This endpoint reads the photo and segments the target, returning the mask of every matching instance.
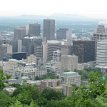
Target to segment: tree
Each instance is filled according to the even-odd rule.
[[[9,107],[23,107],[23,106],[20,101],[16,100],[16,102]]]
[[[64,96],[61,92],[53,90],[53,89],[48,88],[44,90],[43,91],[42,93],[44,97],[48,100],[59,100],[63,98],[64,98]]]
[[[97,102],[98,107],[107,107],[107,102],[104,102],[104,97],[100,96],[99,95],[96,99],[96,104]]]
[[[5,76],[2,70],[0,70],[0,89],[3,89],[5,86],[5,81],[7,78],[6,74]]]
[[[48,88],[42,91],[39,91],[37,87],[35,86],[30,85],[26,84],[20,85],[14,85],[16,84],[12,85],[17,88],[13,94],[14,95],[9,95],[9,93],[5,91],[3,91],[3,87],[5,86],[5,79],[7,78],[2,78],[1,81],[3,83],[0,83],[2,88],[1,87],[0,96],[0,107],[39,107],[37,106],[44,107],[107,107],[107,89],[106,84],[107,86],[106,79],[107,77],[105,77],[99,72],[90,72],[88,75],[88,85],[86,86],[81,85],[80,87],[73,86],[71,95],[65,97],[61,92],[53,90],[54,89]],[[2,73],[1,72],[2,76],[6,76]]]
[[[7,107],[12,103],[12,99],[9,95],[8,92],[2,91],[0,91],[0,107]]]
[[[91,72],[89,76],[89,88],[91,97],[94,97],[95,98],[100,95],[104,93],[106,88],[105,87],[106,83],[105,85],[106,82],[103,78],[102,74],[99,72]]]
[[[76,107],[72,105],[72,101],[64,99],[62,100],[54,100],[48,101],[48,103],[46,107]]]
[[[26,104],[29,105],[31,103],[32,99],[30,92],[25,90],[26,91],[24,91],[17,96],[17,100],[19,100],[22,104]]]
[[[78,89],[74,90],[73,91],[71,97],[70,96],[66,98],[68,99],[66,100],[70,100],[72,102],[72,106],[75,107],[107,107],[105,106],[98,106],[103,104],[101,103],[103,102],[100,102],[101,101],[104,101],[102,100],[98,100],[98,99],[97,96],[102,96],[102,94],[104,99],[104,95],[103,95],[106,89],[105,80],[101,77],[103,77],[101,73],[97,72],[90,72],[89,75],[89,79],[88,83],[89,82],[88,86],[80,86]],[[98,102],[100,103],[97,102],[100,101]]]
[[[38,105],[36,104],[37,103],[32,100],[32,102],[31,102],[29,107],[38,107]]]
[[[23,104],[31,105],[30,104],[32,100],[33,100],[37,102],[39,104],[41,104],[43,100],[42,101],[40,100],[44,98],[42,97],[41,93],[36,86],[28,85],[29,84],[24,84],[21,86],[22,85],[17,85],[17,88],[13,94],[13,98],[14,96]]]

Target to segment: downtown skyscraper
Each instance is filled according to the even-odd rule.
[[[32,36],[40,36],[41,29],[41,25],[37,23],[33,23],[35,24],[29,24],[28,27],[28,34]]]
[[[44,36],[47,40],[51,40],[55,39],[55,20],[51,19],[44,19],[43,22],[43,38]]]

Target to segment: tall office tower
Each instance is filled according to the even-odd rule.
[[[15,28],[14,31],[14,40],[12,41],[13,51],[14,52],[18,52],[18,40],[22,40],[26,35],[26,27],[17,27],[19,28]]]
[[[41,29],[40,28],[40,24],[36,23],[32,24],[29,24],[28,26],[28,30],[27,28],[28,32],[28,35],[36,36],[40,36]]]
[[[62,70],[66,70],[75,71],[73,70],[77,69],[78,63],[78,56],[74,55],[62,55],[61,58],[61,66]]]
[[[97,41],[97,48],[96,51],[97,49],[96,58],[96,65],[102,68],[103,67],[107,67],[107,39],[105,40],[103,40]]]
[[[0,45],[0,60],[3,60],[3,57],[5,57],[7,52],[5,51],[7,51],[6,47],[5,47],[2,45]]]
[[[34,35],[33,37],[28,37],[28,36],[27,37],[24,37],[24,39],[22,40],[22,50],[23,50],[23,52],[27,52],[27,55],[34,54],[36,55],[36,57],[40,57],[40,56],[43,56],[41,55],[42,54],[41,52],[42,52],[41,50],[42,50],[42,39],[40,37],[35,37]],[[41,49],[41,50],[40,49]],[[41,53],[41,54],[40,54]]]
[[[18,40],[15,40],[15,38],[12,42],[12,48],[13,46],[12,52],[18,52]]]
[[[43,37],[46,37],[47,40],[51,40],[55,39],[55,20],[51,19],[44,19],[43,22]]]
[[[28,36],[24,37],[24,39],[22,41],[22,48],[23,52],[26,52],[28,54],[26,55],[34,54],[34,43],[35,37],[29,37]]]
[[[19,40],[23,39],[26,35],[26,27],[17,27],[19,28],[15,28],[14,31],[14,38],[15,40]]]
[[[87,40],[79,40],[77,41],[73,41],[73,48],[72,46],[73,50],[72,54],[74,54],[78,56],[78,59],[79,63],[83,63],[91,61],[95,61],[96,52],[95,48],[96,44],[95,46],[96,42],[95,41]]]
[[[61,28],[57,30],[56,33],[56,37],[58,40],[62,39],[66,39],[67,37],[67,33],[68,29],[66,28]]]
[[[107,40],[107,25],[103,23],[100,23],[97,27],[96,31],[93,33],[92,39],[96,41],[98,40],[102,40],[106,38]]]

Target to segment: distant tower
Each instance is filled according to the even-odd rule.
[[[51,19],[44,19],[43,22],[43,37],[46,37],[47,40],[51,40],[55,39],[55,20]]]
[[[13,51],[14,52],[18,52],[18,40],[22,40],[26,35],[26,27],[17,27],[19,28],[15,28],[14,31],[14,40],[12,41]]]
[[[40,36],[41,29],[40,28],[40,24],[36,23],[32,24],[29,24],[28,27],[28,34],[31,35],[36,36]]]
[[[100,22],[97,27],[96,30],[93,35],[92,39],[98,41],[96,40],[100,40],[107,39],[107,23],[106,22],[104,23],[105,22]]]
[[[14,31],[14,39],[16,40],[23,39],[26,35],[26,27],[17,27],[19,28],[15,28]]]
[[[67,33],[68,29],[66,28],[61,28],[56,31],[56,36],[58,40],[62,39],[66,39],[67,35]]]
[[[67,39],[67,43],[70,45],[74,44],[73,43],[72,41],[73,41],[72,35],[73,37],[72,30],[67,30],[66,39]]]

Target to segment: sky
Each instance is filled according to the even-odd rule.
[[[53,14],[72,14],[85,16],[89,17],[98,18],[107,18],[107,0],[0,0],[0,16],[11,16],[28,15],[44,15],[49,16]]]

